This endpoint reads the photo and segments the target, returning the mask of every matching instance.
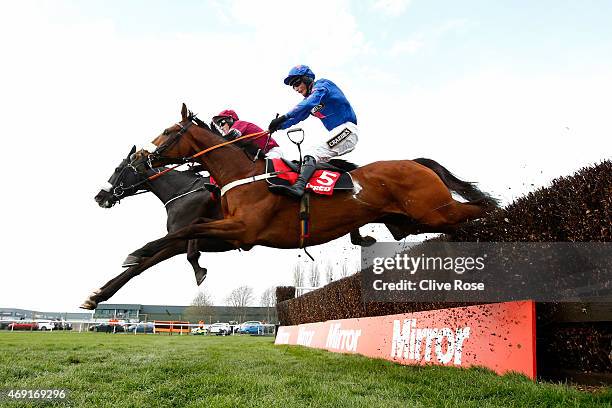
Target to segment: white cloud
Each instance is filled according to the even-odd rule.
[[[260,3],[246,0],[235,0],[226,7],[233,23],[250,31],[252,43],[248,46],[258,48],[267,55],[282,56],[283,61],[292,61],[287,68],[298,63],[307,63],[313,66],[324,67],[334,67],[343,65],[354,57],[368,51],[368,45],[358,27],[356,19],[350,10],[350,2],[346,0],[338,1],[313,0],[308,3],[308,10],[326,10],[315,14],[300,12],[306,6],[301,2],[280,1],[272,3],[269,7],[262,7]]]
[[[395,42],[389,50],[388,53],[392,56],[397,56],[403,54],[413,54],[423,47],[424,43],[421,39],[412,38],[407,40]]]
[[[396,17],[402,14],[407,9],[411,2],[411,0],[377,0],[371,5],[374,10],[380,11],[389,16]]]
[[[467,26],[467,20],[463,19],[453,19],[413,35],[410,38],[401,40],[396,40],[386,53],[394,57],[405,54],[413,54],[415,53],[426,45],[430,47],[437,42],[438,42],[448,33],[463,28]]]

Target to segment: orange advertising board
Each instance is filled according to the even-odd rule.
[[[336,352],[361,354],[368,357],[381,358],[404,364],[426,365],[431,364],[461,367],[484,366],[500,374],[508,372],[520,372],[531,378],[536,377],[535,340],[535,304],[531,301],[520,301],[427,311],[412,313],[363,318],[347,319],[280,327],[274,344],[298,345]]]
[[[154,333],[159,333],[166,332],[172,334],[173,332],[181,334],[190,332],[189,325],[191,324],[187,321],[160,321],[154,320]]]

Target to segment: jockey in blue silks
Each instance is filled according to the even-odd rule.
[[[296,182],[291,187],[281,186],[275,186],[273,190],[297,197],[301,197],[310,178],[314,172],[317,161],[327,161],[333,157],[343,155],[353,150],[358,140],[357,121],[355,113],[343,92],[332,81],[325,79],[315,80],[315,75],[307,65],[299,65],[292,68],[284,80],[285,84],[290,86],[304,97],[302,101],[286,114],[274,119],[270,122],[268,130],[272,133],[280,129],[286,129],[304,120],[310,115],[319,118],[330,133],[324,137],[305,147],[303,161],[300,174]]]

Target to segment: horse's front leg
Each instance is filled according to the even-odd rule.
[[[167,235],[157,240],[150,242],[141,248],[129,255],[128,259],[132,258],[141,259],[152,255],[177,241],[188,240],[200,238],[207,238],[228,241],[232,241],[235,247],[240,247],[241,243],[244,242],[246,227],[244,222],[230,219],[223,219],[203,223],[191,224],[185,227]]]
[[[200,256],[200,252],[198,248],[198,239],[193,239],[188,241],[187,250],[187,258],[192,267],[194,271],[197,285],[200,286],[203,281],[206,277],[207,273],[207,269],[200,266],[198,262]]]
[[[147,259],[141,263],[131,267],[109,281],[99,289],[94,291],[85,301],[80,307],[84,309],[93,310],[97,307],[98,303],[109,299],[130,280],[151,267],[178,254],[185,253],[186,247],[185,242],[176,242],[175,244],[166,248],[162,251]]]

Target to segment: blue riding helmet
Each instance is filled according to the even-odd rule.
[[[284,80],[284,85],[289,85],[294,77],[301,77],[303,76],[311,78],[313,80],[315,79],[315,75],[309,67],[305,65],[299,65],[292,67],[287,76]]]

